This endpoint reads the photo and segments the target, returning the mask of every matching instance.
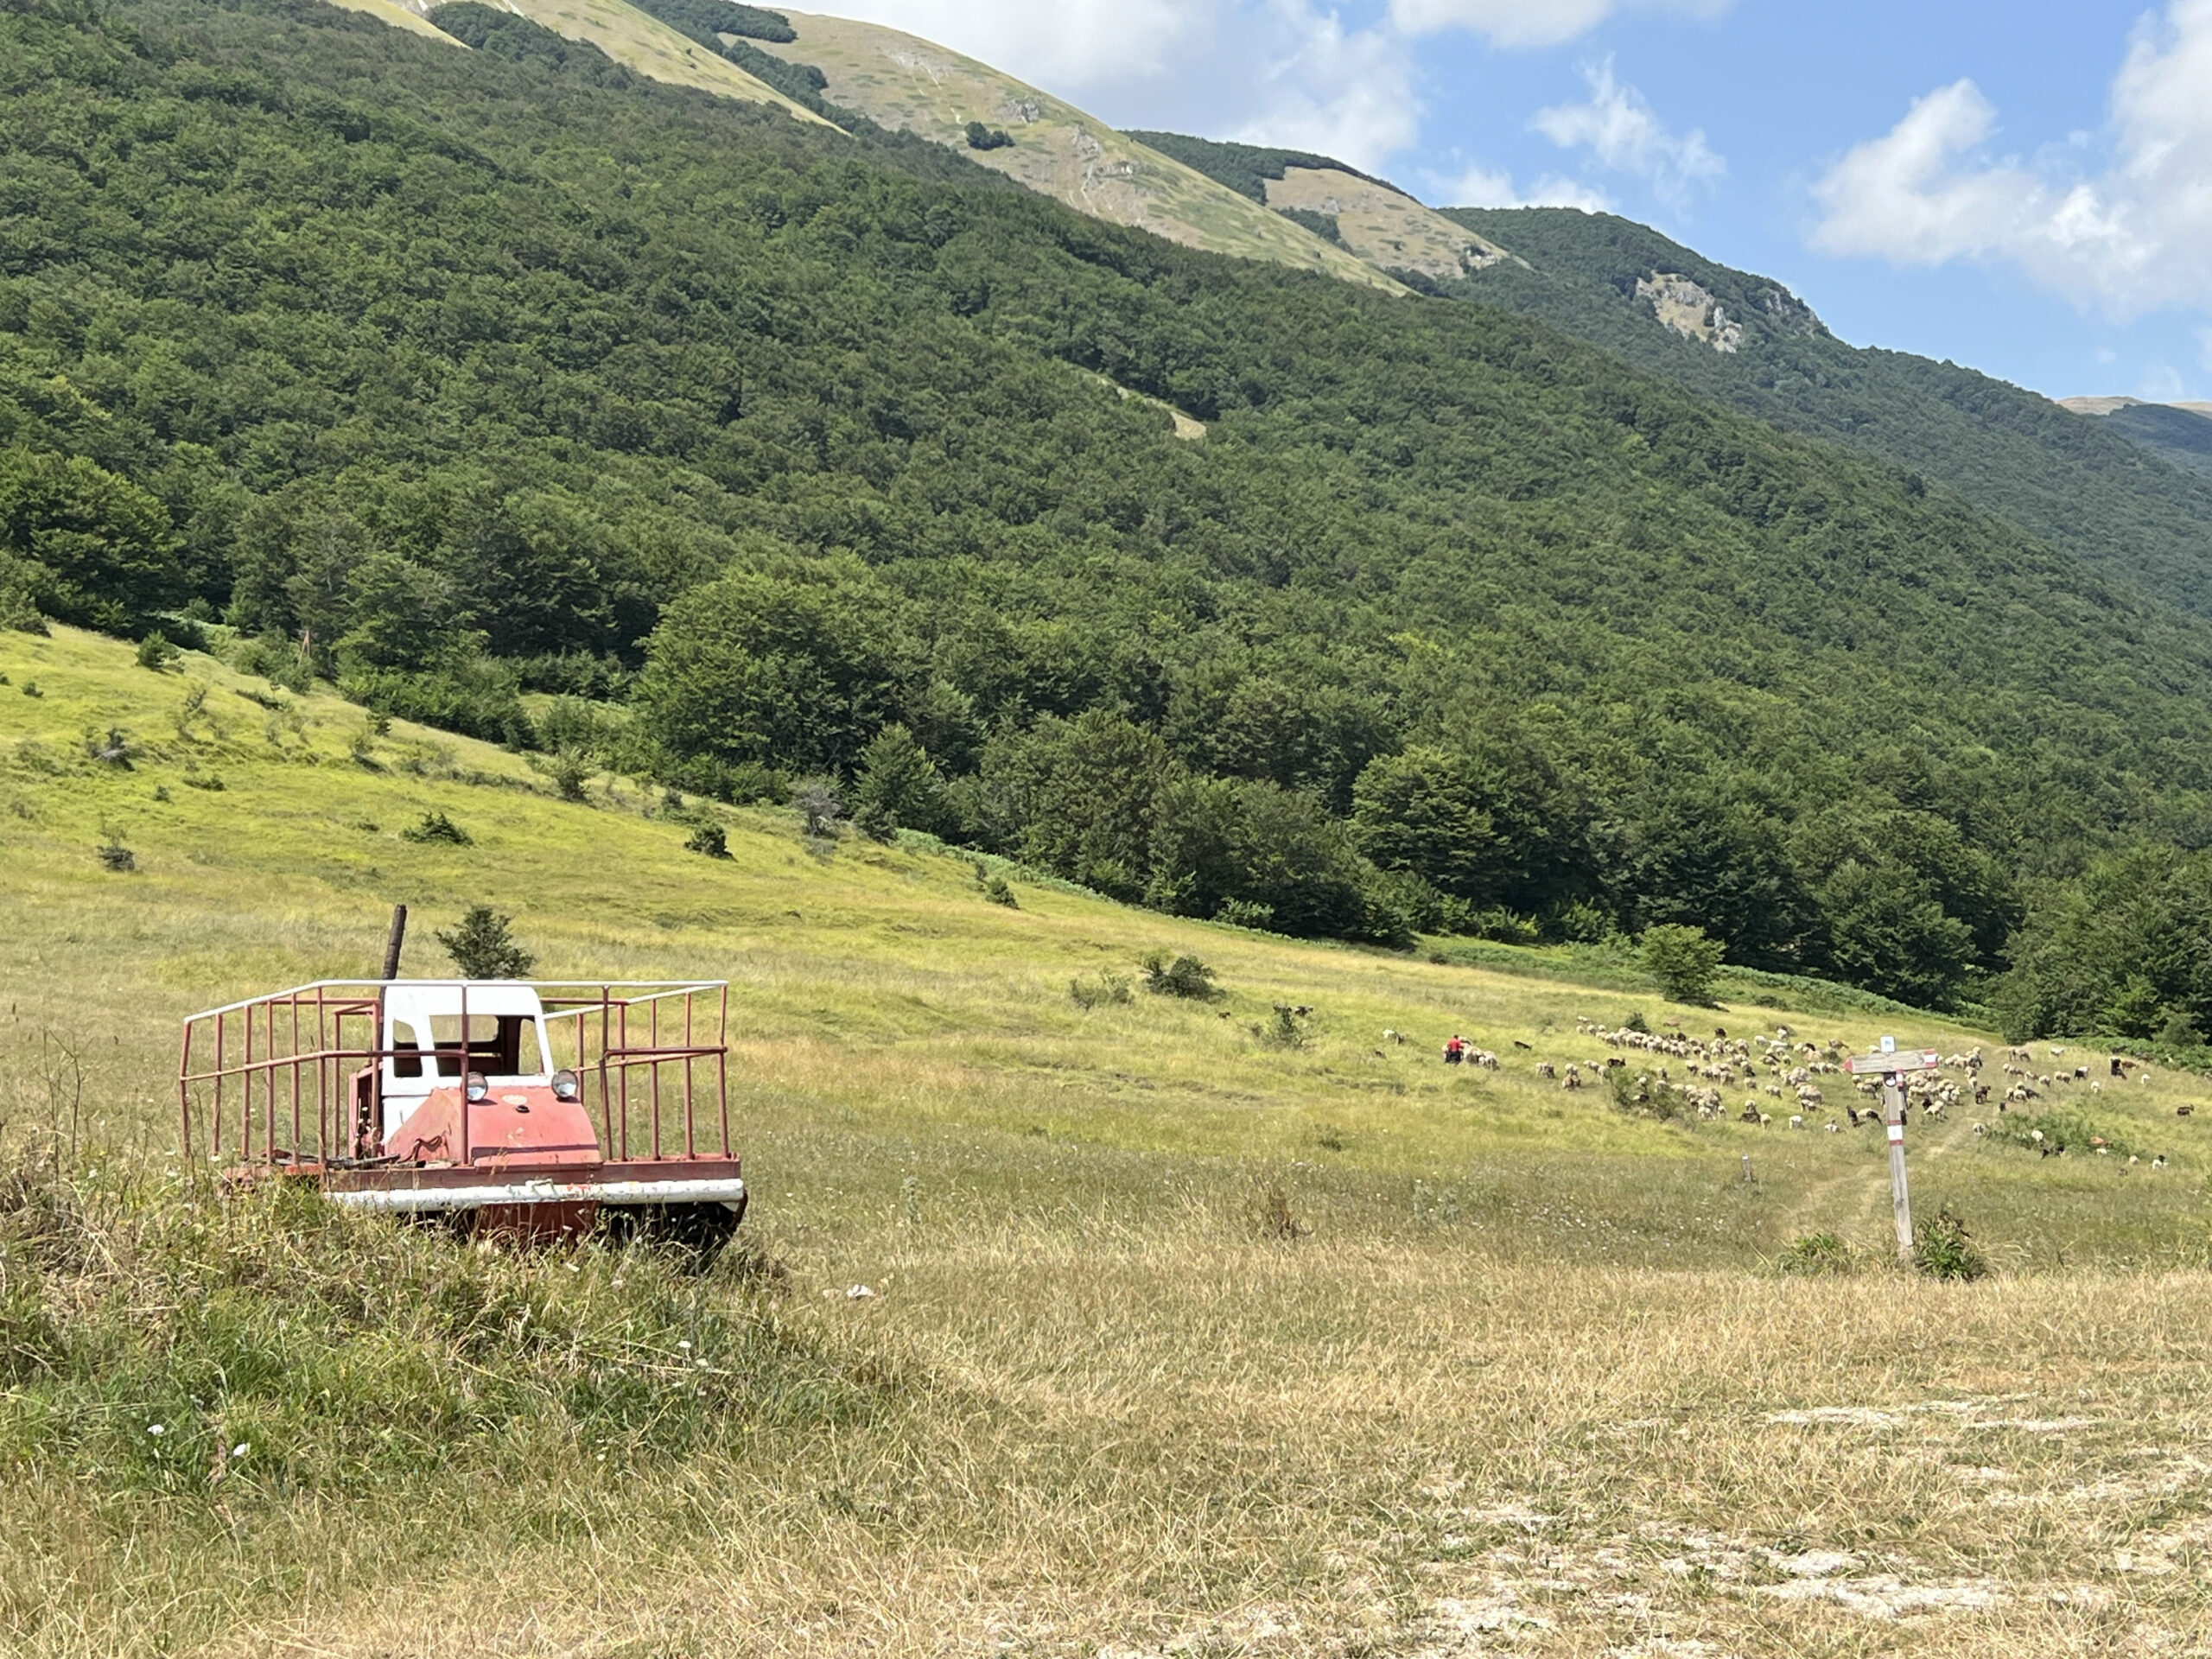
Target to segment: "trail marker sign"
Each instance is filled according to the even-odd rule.
[[[1933,1050],[1897,1050],[1893,1039],[1885,1039],[1885,1051],[1847,1058],[1844,1069],[1856,1076],[1880,1076],[1892,1179],[1893,1213],[1900,1261],[1910,1262],[1914,1249],[1904,1149],[1904,1127],[1907,1101],[1902,1077],[1908,1073],[1937,1070],[1941,1065],[1941,1053]]]
[[[1847,1057],[1843,1064],[1846,1071],[1855,1075],[1888,1074],[1938,1069],[1941,1064],[1940,1052],[1933,1050],[1910,1050],[1877,1052]]]

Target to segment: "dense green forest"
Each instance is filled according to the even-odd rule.
[[[2107,429],[2148,449],[2179,468],[2212,477],[2212,416],[2185,408],[2154,404],[2138,404],[2115,410],[2110,416],[2101,417]]]
[[[2041,397],[1951,363],[1841,343],[1783,285],[1717,264],[1643,226],[1605,213],[1535,209],[1446,209],[1446,216],[1511,250],[1528,263],[1501,262],[1438,289],[1540,317],[1636,365],[1789,429],[1840,441],[1941,486],[2113,575],[2133,581],[2199,614],[2212,615],[2212,482]],[[1636,287],[1656,272],[1685,276],[1707,290],[1744,333],[1738,350],[1726,353],[1660,326]]]
[[[804,128],[773,112],[644,80],[515,16],[473,8],[467,54],[309,0],[0,1],[0,607],[134,634],[225,623],[267,673],[322,673],[378,707],[648,772],[685,789],[755,798],[825,775],[871,830],[906,825],[1015,855],[1135,902],[1294,931],[1399,943],[1418,929],[1589,939],[1675,921],[1707,927],[1742,964],[1827,974],[1929,1004],[1984,993],[2032,901],[2145,839],[2211,843],[2212,630],[1892,467],[1751,420],[1504,309],[1366,293],[1316,276],[1205,256],[1078,216],[926,143]],[[1202,443],[1122,388],[1208,422]],[[532,721],[524,690],[564,694]]]

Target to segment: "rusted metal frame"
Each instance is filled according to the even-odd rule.
[[[324,988],[319,984],[316,988],[315,1016],[317,1149],[318,1161],[327,1167],[329,1160],[328,1111],[328,1077],[332,1066],[327,1056],[330,1043],[325,1009]]]
[[[250,1004],[242,1013],[244,1045],[244,1054],[240,1070],[241,1109],[241,1127],[240,1155],[242,1161],[251,1161],[251,1134],[253,1116],[253,1079],[255,1076],[255,1044],[254,1005]]]
[[[194,1142],[192,1134],[190,1084],[189,1080],[192,1047],[196,1022],[188,1019],[184,1023],[178,1086],[181,1128],[181,1143],[185,1149],[188,1180],[196,1181],[196,1161],[192,1156]]]
[[[620,1157],[624,1161],[629,1161],[629,1126],[628,1118],[630,1065],[626,1064],[618,1068],[617,1085],[619,1095],[620,1125]],[[629,1047],[627,1032],[629,1003],[625,1000],[617,1004],[620,1009],[618,1025],[623,1052],[627,1054]]]
[[[467,985],[465,980],[461,988],[460,1039],[461,1052],[461,1071],[460,1079],[460,1108],[458,1115],[460,1144],[458,1161],[465,1168],[473,1163],[469,1134],[470,1102],[467,1097],[467,1080],[473,1057],[468,1013]]]
[[[652,1119],[651,1137],[652,1156],[656,1162],[661,1159],[660,1089],[660,1071],[662,1061],[657,1056],[652,1062],[650,1075],[650,1109]],[[649,1024],[648,1042],[658,1051],[658,1001],[655,1001],[648,1007]]]
[[[266,1042],[264,1076],[264,1117],[263,1153],[264,1160],[274,1162],[277,1105],[276,1100],[278,1065],[276,1028],[276,1002],[272,999],[265,1007]]]
[[[214,1048],[213,1100],[211,1114],[211,1157],[219,1160],[222,1151],[222,1115],[224,1077],[225,1037],[227,1020],[224,1013],[216,1014]]]
[[[601,1047],[597,1068],[602,1119],[602,1148],[611,1153],[614,1147],[610,1086],[607,1074],[611,1014],[611,989],[602,985],[600,1001],[601,1026]],[[579,1021],[580,1046],[582,1041],[582,1020]]]

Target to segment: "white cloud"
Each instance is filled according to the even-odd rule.
[[[1429,173],[1423,175],[1424,195],[1433,206],[1482,207],[1566,207],[1589,212],[1611,212],[1612,204],[1602,193],[1582,181],[1555,175],[1542,176],[1525,191],[1516,186],[1509,172],[1472,162],[1458,173]]]
[[[1317,150],[1365,170],[1381,170],[1389,156],[1414,144],[1418,137],[1421,106],[1414,92],[1411,60],[1402,41],[1382,30],[1345,32],[1335,14],[1316,14],[1301,0],[1279,0],[1274,8],[1276,50],[1262,65],[1256,86],[1260,103],[1230,134],[1241,141]]]
[[[1554,46],[1581,37],[1616,12],[1627,10],[1666,12],[1700,18],[1716,17],[1730,9],[1734,0],[1390,0],[1390,19],[1409,35],[1421,35],[1458,29],[1483,35],[1497,47],[1528,48]]]
[[[1649,181],[1662,198],[1678,200],[1693,183],[1718,178],[1726,172],[1725,161],[1711,149],[1700,129],[1678,136],[1669,130],[1636,88],[1618,82],[1611,59],[1582,71],[1592,92],[1588,102],[1550,107],[1537,112],[1530,125],[1563,149],[1586,149],[1602,167]]]
[[[2164,404],[2178,401],[2183,397],[2185,389],[2183,377],[2171,365],[2160,361],[2154,361],[2145,365],[2134,395],[2146,402]]]
[[[2041,284],[2120,318],[2168,306],[2212,307],[2212,0],[2172,0],[2164,18],[2139,25],[2112,86],[2107,163],[2101,173],[2082,175],[2078,144],[2028,159],[1988,152],[1998,127],[1995,109],[1971,80],[1961,80],[1923,97],[1889,134],[1853,148],[1813,188],[1820,218],[1811,232],[1814,245],[1834,254],[1879,256],[1898,264],[1936,265],[1960,258],[2017,265]]]

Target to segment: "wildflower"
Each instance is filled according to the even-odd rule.
[[[149,1436],[159,1437],[166,1432],[164,1424],[155,1423],[148,1426],[147,1432]]]

